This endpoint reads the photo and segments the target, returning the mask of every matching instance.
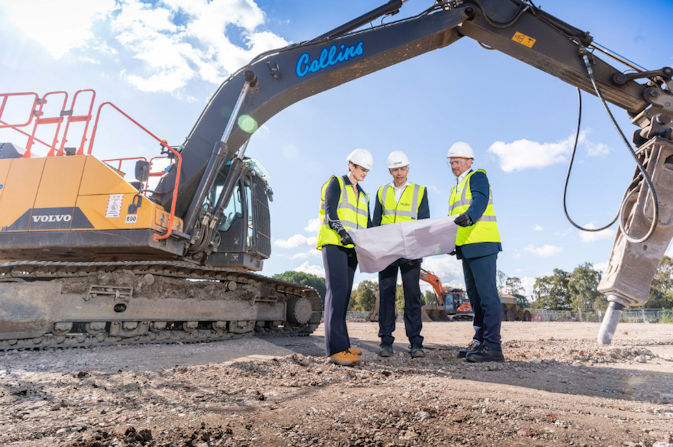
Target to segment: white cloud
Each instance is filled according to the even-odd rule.
[[[436,274],[445,285],[458,285],[462,287],[464,280],[462,267],[462,263],[455,258],[455,256],[431,256],[423,259],[422,268]]]
[[[604,274],[608,266],[608,262],[610,261],[605,261],[594,264],[593,267],[594,269],[602,272]]]
[[[508,143],[500,141],[494,142],[487,150],[499,157],[501,169],[506,172],[510,172],[532,168],[541,168],[567,161],[574,143],[575,135],[573,134],[561,141],[551,143],[547,142],[539,142],[523,139]],[[586,150],[588,156],[605,156],[611,152],[611,148],[604,144],[590,141],[585,137],[592,131],[588,129],[580,132],[577,146],[583,146]]]
[[[500,141],[495,142],[489,147],[488,151],[499,157],[501,169],[506,172],[510,172],[532,168],[542,168],[554,164],[566,161],[566,156],[571,149],[573,141],[573,136],[556,143],[541,143],[525,139],[517,140],[511,143],[507,143]]]
[[[580,239],[584,242],[589,243],[614,238],[615,230],[610,229],[606,229],[601,231],[596,232],[578,231]],[[587,228],[596,229],[595,224],[590,223],[584,226]]]
[[[533,292],[534,285],[536,278],[532,277],[524,276],[526,277],[520,277],[521,283],[525,291],[524,290],[524,295],[528,297],[531,297]]]
[[[189,82],[201,80],[217,84],[258,54],[270,49],[286,46],[288,42],[273,33],[258,29],[266,22],[266,16],[253,0],[201,0],[197,1],[159,0],[151,4],[138,0],[69,0],[67,15],[62,14],[63,4],[49,0],[5,2],[9,20],[26,36],[42,45],[54,59],[60,59],[73,50],[85,50],[89,53],[79,60],[98,60],[115,56],[115,64],[125,66],[119,76],[143,92],[167,92],[179,97],[186,96],[183,92]]]
[[[274,240],[274,244],[282,248],[294,248],[307,246],[310,247],[315,245],[317,240],[317,236],[310,236],[308,237],[300,234],[296,234],[287,239],[278,239]]]
[[[305,226],[303,230],[312,233],[316,233],[319,231],[320,223],[319,218],[313,218],[308,221],[306,228]]]
[[[666,256],[673,257],[673,243],[671,243],[667,249],[665,253]]]
[[[64,13],[64,3],[50,0],[33,0],[31,1],[12,1],[4,2],[3,7],[7,9],[6,16],[12,23],[20,28],[23,35],[41,44],[54,59],[59,59],[72,49],[84,47],[94,36],[92,29],[94,25],[104,19],[115,9],[115,0],[68,0],[67,13]]]
[[[304,273],[315,274],[313,275],[324,277],[324,270],[322,266],[315,265],[311,264],[307,261],[302,264],[294,269],[295,271],[306,272]]]
[[[537,224],[532,228],[534,232],[535,231],[543,231],[543,227],[541,225]]]
[[[319,250],[313,249],[305,252],[303,252],[297,253],[291,256],[291,259],[306,259],[310,257],[319,257],[321,256],[321,252]]]
[[[544,257],[548,257],[553,256],[562,252],[564,248],[552,245],[546,244],[545,245],[538,247],[531,245],[525,246],[524,250],[538,256]]]

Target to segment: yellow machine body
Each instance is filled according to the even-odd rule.
[[[106,260],[141,259],[175,259],[182,255],[182,243],[174,238],[155,241],[154,236],[167,232],[170,215],[159,205],[151,201],[125,180],[118,171],[90,155],[0,159],[0,260],[54,260],[56,254],[70,260],[92,260],[91,248],[96,247],[96,255],[103,254]],[[174,217],[172,230],[181,232],[182,220]]]

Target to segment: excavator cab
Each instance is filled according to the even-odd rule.
[[[266,173],[263,167],[256,161],[252,159],[246,159],[244,168],[239,180],[236,184],[231,198],[223,211],[223,217],[218,229],[220,241],[215,252],[209,255],[205,264],[209,265],[258,271],[262,269],[263,261],[269,257],[271,252],[269,201],[272,197],[272,191],[265,179]],[[213,204],[221,192],[229,172],[229,166],[225,166],[221,171],[209,195],[209,201]]]

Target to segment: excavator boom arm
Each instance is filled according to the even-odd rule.
[[[439,0],[436,5],[418,16],[348,34],[342,34],[363,22],[356,19],[313,40],[262,54],[230,77],[220,86],[203,111],[184,143],[182,152],[183,160],[176,215],[183,218],[189,213],[191,218],[186,220],[186,231],[190,232],[196,211],[202,209],[204,191],[209,190],[214,175],[203,171],[212,170],[219,172],[223,163],[232,159],[238,150],[246,144],[252,132],[281,110],[300,100],[405,60],[448,45],[466,35],[477,40],[483,45],[497,49],[589,92],[595,93],[580,54],[581,50],[592,45],[592,37],[529,4],[516,0]],[[646,109],[656,99],[662,105],[661,96],[672,97],[668,92],[627,79],[617,85],[613,77],[622,73],[590,53],[596,80],[606,99],[635,115]],[[162,180],[157,189],[157,199],[167,205],[174,182],[173,172]],[[398,8],[401,2],[393,1],[362,16],[365,21]],[[251,87],[250,92],[238,109],[234,107],[246,86]],[[209,162],[215,152],[223,153],[222,161],[214,164]],[[246,84],[246,76],[255,78],[255,84]],[[234,125],[243,118],[248,125]],[[640,120],[639,124],[644,128],[649,122]],[[673,111],[673,101],[669,101],[669,111]]]

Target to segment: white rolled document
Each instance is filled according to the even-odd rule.
[[[447,254],[454,251],[457,227],[453,220],[455,216],[426,219],[384,225],[367,229],[348,230],[354,242],[361,273],[374,273],[382,270],[399,258],[414,259],[443,254]]]

